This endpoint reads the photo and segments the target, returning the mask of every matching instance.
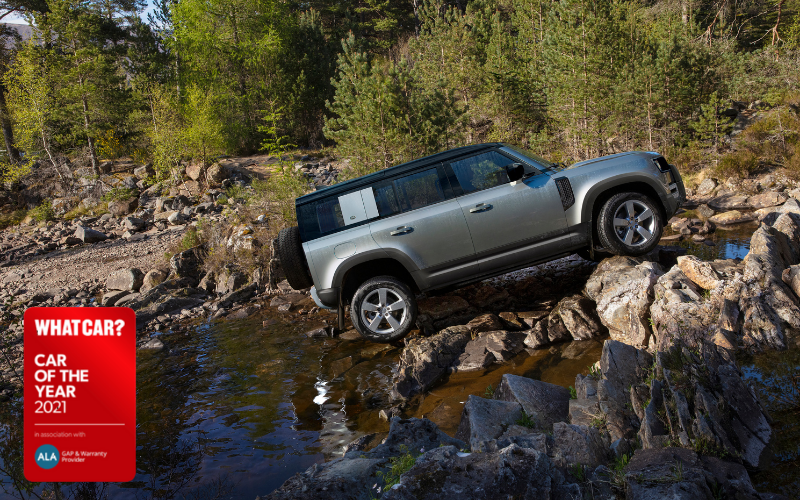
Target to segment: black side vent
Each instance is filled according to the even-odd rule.
[[[661,172],[666,172],[670,171],[670,167],[667,161],[661,156],[657,157],[652,160],[654,162]]]
[[[567,178],[562,177],[554,179],[559,192],[563,207],[565,210],[572,206],[575,201],[574,196],[570,182]]]

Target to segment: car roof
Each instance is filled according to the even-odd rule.
[[[430,164],[444,162],[453,158],[497,147],[503,146],[504,143],[489,143],[465,146],[437,153],[401,164],[321,189],[297,198],[296,205],[302,205],[335,195],[355,190],[378,182],[384,178],[410,172],[420,167]]]

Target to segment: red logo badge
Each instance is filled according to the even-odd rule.
[[[135,390],[136,378],[135,313],[129,308],[50,308],[34,307],[26,310],[24,316],[24,475],[31,482],[131,481],[135,474],[136,449]]]

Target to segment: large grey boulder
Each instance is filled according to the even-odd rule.
[[[108,203],[108,209],[111,214],[115,217],[120,217],[131,213],[137,209],[139,201],[137,197],[132,197],[127,199],[114,201]]]
[[[650,308],[654,296],[653,292],[656,282],[663,272],[659,264],[632,257],[616,256],[602,261],[591,275],[583,292],[595,302],[600,321],[607,327],[612,339],[636,346],[647,346],[652,332],[649,322]]]
[[[506,428],[516,423],[522,416],[522,408],[520,403],[486,399],[470,395],[464,407],[459,427],[455,435],[456,438],[469,443],[471,451],[476,452],[496,451],[497,447],[497,439],[505,432]]]
[[[134,268],[120,269],[110,275],[106,282],[106,288],[109,290],[138,291],[142,285],[144,276],[141,270]]]
[[[166,272],[159,269],[152,269],[145,274],[142,280],[142,284],[139,291],[143,294],[164,281],[168,276]]]
[[[465,347],[471,338],[471,333],[469,328],[465,326],[456,326],[447,328],[428,338],[415,338],[410,340],[401,354],[393,381],[391,396],[395,399],[406,399],[429,389],[443,376],[450,371],[450,368],[463,352]]]
[[[90,228],[83,226],[78,226],[74,234],[74,237],[79,239],[85,243],[93,243],[103,241],[108,238],[105,234]]]
[[[445,499],[474,500],[506,500],[510,498],[548,500],[562,500],[582,498],[582,492],[578,484],[567,482],[562,474],[544,453],[512,444],[504,449],[490,453],[460,453],[456,447],[444,447],[429,451],[417,459],[415,465],[401,477],[400,483],[381,496],[385,500],[436,500]]]
[[[549,432],[555,422],[566,421],[568,417],[570,395],[570,391],[563,387],[533,379],[505,373],[495,393],[495,398],[499,400],[515,402],[519,403],[527,415],[533,420],[536,429]]]
[[[604,334],[605,330],[598,317],[594,302],[580,295],[575,295],[562,299],[552,310],[548,318],[548,335],[553,342],[557,339],[573,340],[586,340]],[[567,335],[555,333],[562,329],[566,331]]]
[[[463,449],[468,445],[461,440],[451,437],[439,429],[436,424],[427,419],[419,419],[415,418],[403,419],[394,416],[390,422],[390,428],[387,437],[377,446],[365,454],[369,458],[385,458],[400,455],[412,451],[415,455],[423,450],[429,450],[444,446],[453,446]],[[356,454],[349,454],[346,456],[353,456]]]
[[[681,448],[664,448],[655,450],[640,450],[635,453],[625,471],[625,480],[626,500],[660,500],[669,498],[675,500],[715,500],[721,498],[748,500],[765,500],[772,497],[777,500],[781,496],[762,496],[757,493],[743,465],[709,456],[698,456],[694,451]]]
[[[195,247],[175,254],[171,257],[169,263],[171,268],[178,276],[192,278],[192,279],[199,278],[200,268],[203,257],[203,250],[199,247]]]
[[[556,464],[563,467],[576,463],[594,468],[609,461],[609,444],[607,440],[607,435],[601,434],[597,428],[583,425],[568,424],[564,422],[558,422],[553,425],[553,446],[551,452],[551,456]]]
[[[476,338],[469,341],[465,347],[464,351],[454,363],[452,371],[462,372],[483,369],[494,363],[501,363],[509,360],[521,352],[525,347],[524,342],[525,334],[518,332],[501,331],[483,332]]]

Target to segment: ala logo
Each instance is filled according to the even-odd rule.
[[[54,446],[47,444],[38,447],[35,453],[35,461],[38,466],[44,469],[51,469],[57,465],[60,459],[59,451]]]

